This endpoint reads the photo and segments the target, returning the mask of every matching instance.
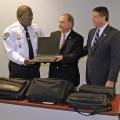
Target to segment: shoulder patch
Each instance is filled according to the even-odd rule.
[[[6,40],[9,38],[10,34],[11,33],[4,33],[3,35],[3,39]]]

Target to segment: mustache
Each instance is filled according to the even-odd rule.
[[[63,28],[63,26],[61,25],[59,25],[59,28]]]

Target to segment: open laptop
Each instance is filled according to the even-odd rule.
[[[59,53],[59,42],[56,40],[54,40],[50,37],[41,37],[39,38],[38,39],[38,45],[37,56],[31,61],[35,62],[48,63],[55,62],[56,58],[56,57]]]

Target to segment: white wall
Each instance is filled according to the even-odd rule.
[[[120,29],[120,13],[119,15],[120,7],[120,0],[1,0],[0,3],[0,39],[0,76],[8,76],[8,69],[7,67],[8,59],[5,53],[5,51],[3,47],[2,40],[1,36],[4,29],[16,21],[16,13],[17,7],[21,5],[21,4],[25,4],[29,5],[33,9],[34,17],[34,22],[38,24],[42,29],[45,33],[46,37],[47,36],[51,33],[50,32],[58,29],[57,24],[58,26],[58,17],[62,14],[68,12],[72,14],[74,16],[75,20],[75,25],[74,29],[78,32],[83,35],[85,39],[85,43],[86,43],[87,35],[89,30],[92,26],[91,17],[91,12],[94,7],[99,6],[107,6],[110,12],[110,24],[115,27],[119,29]],[[85,79],[85,66],[86,58],[82,58],[80,62],[80,65],[81,81],[84,81]],[[45,71],[46,67],[41,67],[44,69],[41,69],[42,73],[42,76],[46,76],[47,75],[47,71]],[[117,85],[118,87],[120,86],[118,85]]]

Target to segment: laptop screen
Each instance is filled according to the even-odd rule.
[[[47,55],[55,55],[59,53],[59,41],[58,40],[54,40],[50,37],[41,37],[39,38],[38,39],[38,47],[37,54],[40,55],[38,54]]]

